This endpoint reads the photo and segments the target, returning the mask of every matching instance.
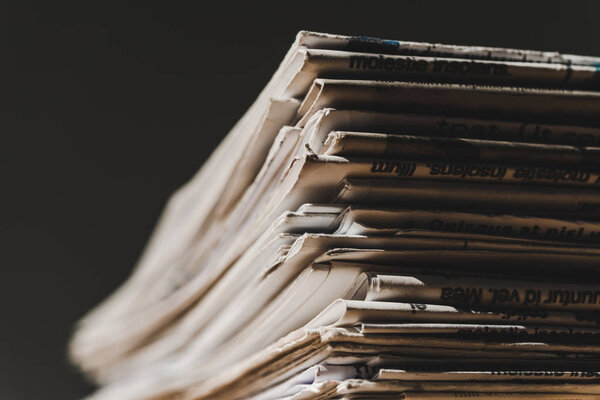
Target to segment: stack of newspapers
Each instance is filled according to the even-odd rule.
[[[572,400],[600,399],[600,58],[536,51],[422,43],[300,32],[272,79],[195,177],[172,197],[133,275],[119,290],[81,321],[70,346],[71,359],[100,386],[92,399],[250,399],[254,400],[367,399],[452,399],[461,397]]]

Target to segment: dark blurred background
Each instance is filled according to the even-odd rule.
[[[0,108],[4,128],[0,137],[1,216],[0,221],[1,264],[0,287],[0,399],[79,399],[94,390],[66,360],[66,346],[74,324],[81,316],[115,289],[129,275],[170,193],[189,179],[246,109],[272,75],[299,29],[409,40],[540,49],[600,56],[599,1],[437,1],[332,1],[258,2],[142,1],[21,1],[3,4],[2,69],[6,68],[0,92],[6,105]]]

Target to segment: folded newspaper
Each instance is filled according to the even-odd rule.
[[[408,42],[301,31],[270,82],[195,177],[172,196],[149,244],[130,278],[109,298],[80,321],[70,346],[71,359],[100,387],[90,399],[250,399],[257,400],[386,399],[431,400],[470,397],[502,399],[600,400],[600,58],[537,51]]]

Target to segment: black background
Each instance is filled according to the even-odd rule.
[[[194,2],[20,1],[2,5],[4,31],[2,37],[2,68],[8,68],[2,79],[2,120],[9,122],[0,135],[1,219],[0,334],[0,399],[78,399],[94,390],[67,362],[65,347],[76,320],[113,290],[129,275],[170,193],[189,179],[253,100],[278,65],[299,29],[409,40],[556,50],[579,54],[600,55],[599,2],[551,1],[339,2],[282,1],[269,3]]]

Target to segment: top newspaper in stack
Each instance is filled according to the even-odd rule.
[[[564,330],[573,324],[595,332],[597,319],[576,313],[596,311],[600,294],[580,281],[561,282],[566,262],[572,270],[595,274],[600,238],[600,176],[598,172],[600,137],[599,59],[546,52],[424,44],[301,32],[267,87],[191,182],[173,196],[135,272],[121,289],[83,320],[70,348],[77,363],[100,382],[114,383],[98,395],[110,398],[142,398],[185,391],[202,398],[222,391],[221,380],[232,388],[248,379],[227,368],[291,331],[304,326],[338,296],[349,301],[372,301],[374,284],[401,288],[419,280],[419,291],[376,298],[374,308],[350,324],[372,322],[379,304],[432,304],[426,308],[465,306],[483,308],[469,324],[490,323],[498,328],[503,308],[542,307],[548,316],[518,329],[529,333],[548,323]],[[534,361],[550,357],[559,367],[573,367],[555,355],[578,349],[545,342],[544,354],[517,341],[492,349],[468,340],[438,338],[420,348],[444,348],[446,358],[454,349],[472,346],[473,354],[522,354]],[[307,361],[266,381],[254,380],[256,392],[289,378],[311,363]],[[464,288],[451,280],[468,282],[477,302],[464,302]],[[457,275],[444,284],[431,279],[449,270]],[[306,280],[319,287],[331,286],[308,297]],[[563,300],[572,287],[580,292],[580,301]],[[449,326],[438,327],[445,333],[459,328]],[[508,391],[532,391],[520,385]],[[591,347],[583,352],[585,358],[597,350]],[[199,361],[211,366],[199,371]],[[402,272],[398,264],[413,268]],[[220,398],[237,398],[232,392]],[[413,392],[411,386],[396,391]],[[335,330],[317,335],[339,334]]]

